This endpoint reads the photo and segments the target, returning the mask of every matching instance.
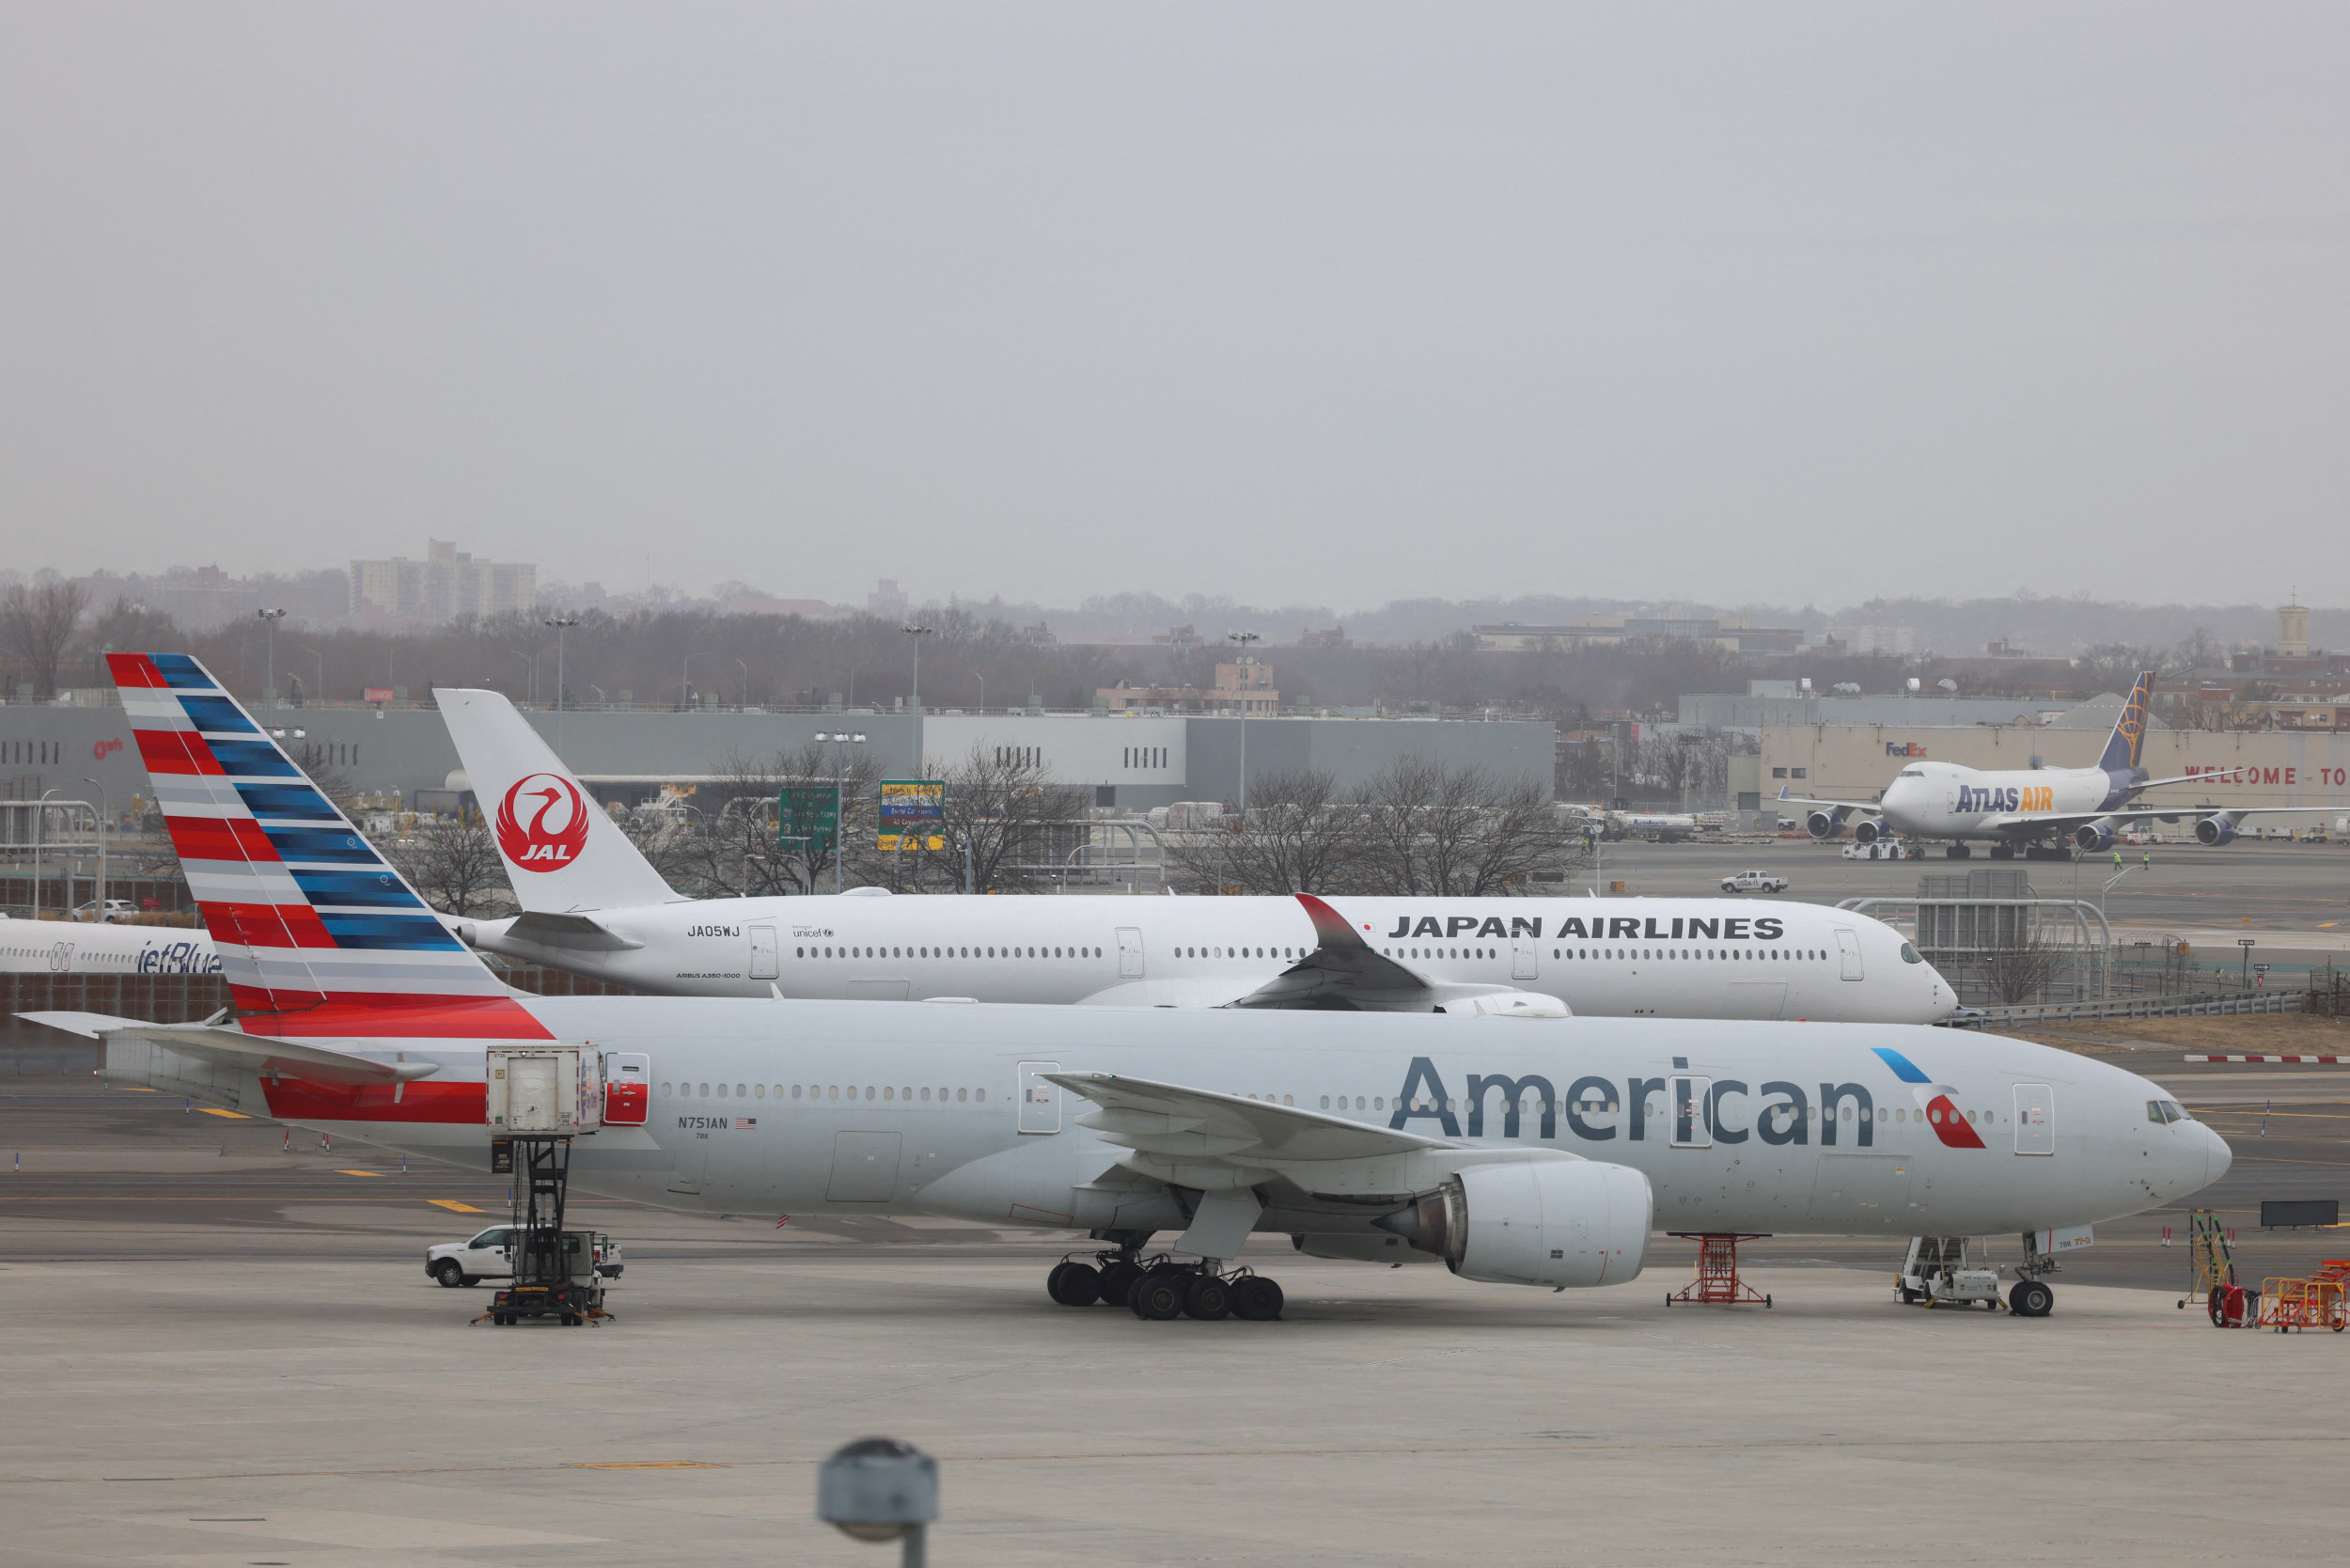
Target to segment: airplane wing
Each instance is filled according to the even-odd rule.
[[[1261,1100],[1103,1073],[1041,1074],[1098,1107],[1075,1120],[1109,1142],[1169,1160],[1190,1163],[1213,1161],[1242,1165],[1279,1161],[1361,1159],[1465,1147],[1459,1144]]]
[[[1791,786],[1784,786],[1776,798],[1778,803],[1876,813],[1880,810],[1880,804],[1875,802],[1868,803],[1793,796],[1790,792]]]
[[[240,1030],[194,1025],[169,1026],[85,1011],[19,1012],[20,1018],[101,1042],[127,1040],[160,1045],[207,1062],[263,1074],[277,1074],[315,1081],[368,1086],[406,1083],[438,1073],[438,1062],[384,1062],[315,1044],[248,1035]]]
[[[614,932],[588,914],[553,914],[529,910],[513,918],[506,929],[509,935],[548,947],[600,950],[625,950],[644,948],[644,941]]]
[[[2067,830],[2091,823],[2226,816],[2233,820],[2249,815],[2285,812],[2306,814],[2322,812],[2329,808],[2314,806],[2251,808],[2206,806],[2130,808],[2100,812],[2049,813],[2009,812],[1984,818],[1976,831],[1993,834],[2027,829],[2035,832],[2050,829]]]
[[[1572,1015],[1563,1000],[1554,996],[1494,984],[1436,981],[1379,952],[1340,915],[1321,898],[1300,893],[1296,897],[1312,922],[1319,941],[1292,965],[1258,989],[1219,1004],[1234,1008],[1347,1011],[1432,1011],[1534,1018],[1555,1018]]]

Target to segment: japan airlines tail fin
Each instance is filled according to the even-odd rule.
[[[2156,672],[2149,670],[2139,672],[2097,764],[2099,768],[2107,772],[2131,772],[2139,767],[2152,683]]]
[[[494,975],[449,932],[431,908],[202,666],[186,654],[112,653],[107,660],[190,888],[201,907],[245,1033],[284,1036],[475,1037],[546,1038],[545,1030]]]
[[[554,915],[673,902],[680,898],[505,697],[490,690],[446,689],[434,693],[478,802],[492,823],[502,858],[525,912]]]

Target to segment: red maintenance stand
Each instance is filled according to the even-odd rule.
[[[1665,1297],[1668,1308],[1675,1303],[1728,1305],[1759,1304],[1770,1309],[1772,1297],[1756,1292],[1739,1278],[1736,1245],[1741,1241],[1766,1238],[1766,1233],[1668,1232],[1678,1239],[1696,1239],[1700,1244],[1698,1277],[1690,1285]]]

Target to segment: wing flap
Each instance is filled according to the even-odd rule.
[[[248,1035],[238,1029],[195,1026],[164,1026],[89,1012],[26,1012],[18,1017],[97,1041],[133,1040],[159,1045],[209,1063],[265,1074],[282,1074],[314,1081],[368,1086],[405,1083],[431,1075],[440,1070],[437,1062],[384,1062],[316,1044]]]
[[[1049,1080],[1102,1107],[1078,1120],[1091,1127],[1097,1115],[1112,1121],[1110,1127],[1096,1127],[1106,1139],[1151,1153],[1243,1163],[1363,1159],[1461,1147],[1447,1141],[1265,1101],[1109,1074],[1073,1073],[1044,1074]]]

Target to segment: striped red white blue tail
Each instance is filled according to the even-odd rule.
[[[425,1038],[545,1038],[545,1030],[481,961],[455,938],[420,897],[197,661],[184,654],[113,653],[107,658],[186,879],[205,916],[244,1029],[251,1033]]]

